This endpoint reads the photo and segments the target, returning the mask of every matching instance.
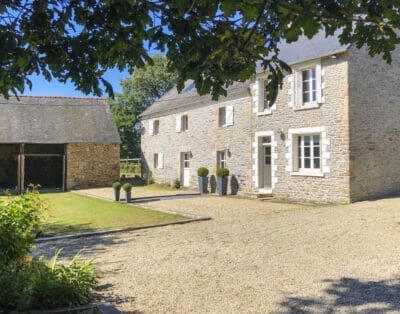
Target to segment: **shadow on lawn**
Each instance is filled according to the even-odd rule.
[[[91,227],[91,223],[78,224],[74,223],[73,225],[64,224],[60,223],[45,223],[42,228],[43,232],[41,232],[39,236],[42,237],[61,235],[86,232],[97,231],[98,229]]]
[[[286,313],[334,313],[339,311],[351,312],[360,311],[363,313],[382,313],[390,311],[400,312],[400,278],[388,280],[374,281],[364,281],[352,278],[342,278],[339,280],[324,280],[330,284],[328,288],[324,290],[326,295],[321,298],[293,297],[289,297],[280,304]]]

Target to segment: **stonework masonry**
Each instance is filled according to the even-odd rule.
[[[142,143],[144,170],[150,173],[157,182],[171,183],[176,179],[182,180],[181,152],[190,152],[190,186],[197,186],[197,168],[203,166],[210,169],[211,174],[215,174],[217,162],[217,151],[225,150],[228,154],[227,166],[239,183],[239,191],[258,192],[260,137],[271,136],[271,158],[272,192],[275,197],[299,201],[334,202],[346,203],[370,198],[400,191],[400,108],[399,51],[393,52],[393,65],[388,65],[379,57],[371,58],[365,50],[350,48],[343,52],[307,62],[316,63],[321,74],[319,83],[321,90],[319,105],[306,108],[296,106],[295,92],[296,68],[303,65],[293,65],[294,73],[286,76],[276,102],[270,110],[260,112],[260,75],[256,76],[249,85],[249,90],[236,98],[213,103],[200,103],[144,117],[142,121],[143,128]],[[306,134],[308,130],[321,136],[321,170],[318,174],[302,173],[293,170],[297,149],[294,145],[297,133]],[[234,126],[218,127],[218,108],[228,105],[234,105]],[[189,129],[185,132],[176,133],[176,117],[183,114],[189,115]],[[159,133],[151,136],[146,128],[152,118],[160,121]],[[155,169],[153,163],[154,153],[164,153],[164,164],[162,169]]]
[[[283,87],[279,92],[275,110],[269,115],[257,115],[257,111],[253,111],[251,121],[253,133],[263,131],[273,131],[277,139],[276,174],[276,181],[273,191],[274,196],[295,200],[311,200],[325,202],[349,202],[349,142],[348,119],[348,85],[347,80],[348,58],[347,54],[341,54],[334,59],[325,57],[321,61],[322,71],[323,97],[324,101],[319,107],[305,110],[294,110],[292,102],[292,90],[293,74],[285,77]],[[319,177],[315,176],[300,176],[291,174],[292,170],[288,168],[289,162],[293,157],[289,148],[290,129],[297,129],[299,128],[324,128],[328,141],[327,150],[330,156],[327,158],[325,167],[329,167],[328,172]],[[253,153],[257,154],[257,147],[253,147]],[[251,189],[256,190],[255,185],[253,180]],[[253,106],[257,105],[253,101]]]
[[[144,170],[150,173],[157,182],[172,184],[175,179],[183,180],[182,167],[182,153],[190,152],[190,187],[196,187],[198,183],[197,172],[198,167],[207,167],[210,171],[210,175],[215,175],[217,164],[217,151],[227,151],[227,168],[238,182],[240,191],[250,190],[251,179],[249,157],[251,153],[250,113],[251,107],[249,93],[244,93],[232,99],[206,105],[200,104],[186,111],[172,111],[166,115],[150,117],[159,121],[159,133],[151,136],[148,131],[149,119],[143,120],[142,151],[144,163]],[[234,122],[232,126],[221,127],[218,123],[218,108],[233,105],[234,111]],[[176,132],[176,116],[188,114],[188,130],[183,132]],[[164,164],[162,169],[154,168],[153,158],[155,153],[164,153]]]
[[[78,144],[66,144],[67,169],[66,180],[67,182],[67,190],[73,189],[93,187],[110,186],[115,181],[119,179],[119,157],[120,151],[119,144],[104,144],[80,143]]]
[[[391,65],[384,62],[380,56],[371,58],[365,50],[359,50],[352,48],[350,52],[349,69],[350,101],[349,106],[350,128],[350,160],[351,178],[350,182],[351,200],[355,201],[400,192],[400,85],[399,70],[400,66],[399,49],[392,53],[393,60]]]

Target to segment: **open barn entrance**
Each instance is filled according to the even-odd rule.
[[[12,191],[18,189],[18,166],[19,144],[1,144],[0,147],[0,191],[8,190]]]
[[[64,179],[65,175],[64,166],[65,162],[64,151],[64,145],[26,144],[24,148],[24,181],[25,189],[29,184],[38,185],[43,189],[57,189],[64,190]]]
[[[66,167],[65,148],[63,144],[0,144],[0,191],[9,190],[12,192],[20,192],[26,189],[30,184],[39,185],[41,189],[61,190],[65,190],[65,179]]]

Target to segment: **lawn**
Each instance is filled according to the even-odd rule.
[[[56,235],[65,234],[121,228],[136,227],[153,224],[162,223],[166,223],[186,219],[185,217],[137,207],[120,203],[112,202],[67,192],[68,193],[57,193],[41,194],[42,198],[46,201],[48,208],[46,215],[43,231],[44,235]]]

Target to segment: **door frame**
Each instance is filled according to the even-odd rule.
[[[190,185],[190,152],[188,151],[184,152],[181,152],[180,155],[180,160],[181,178],[182,186],[187,187],[191,186]],[[185,169],[188,169],[189,173],[188,182],[186,186],[185,184]],[[185,168],[185,156],[186,154],[188,158],[187,160],[189,163],[189,167],[187,168]]]
[[[258,131],[254,133],[253,152],[253,184],[255,191],[263,193],[271,193],[274,188],[277,181],[276,160],[277,156],[276,149],[277,144],[275,138],[274,131],[271,130],[267,131]],[[262,137],[271,137],[271,187],[269,188],[260,187],[260,177],[262,169],[260,169],[260,165],[261,161],[260,159],[261,151],[263,148],[261,141]]]

